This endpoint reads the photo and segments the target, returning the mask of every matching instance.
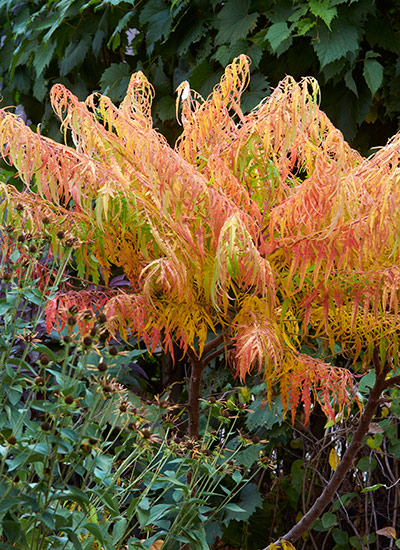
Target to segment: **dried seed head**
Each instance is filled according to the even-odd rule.
[[[252,437],[252,442],[255,444],[259,443],[260,439],[259,437],[255,435],[255,436]]]
[[[37,376],[34,381],[36,385],[41,387],[44,386],[45,382],[44,378],[41,376]]]
[[[41,353],[39,356],[39,362],[43,365],[48,365],[50,362],[50,358],[48,354],[46,353]]]
[[[31,246],[30,244],[29,251],[31,253],[35,253],[37,252],[37,248],[33,243]]]
[[[63,240],[65,236],[65,232],[63,231],[58,231],[56,235],[58,239]]]
[[[104,342],[109,338],[110,334],[108,330],[106,329],[103,329],[99,335],[99,340],[102,342]]]
[[[76,304],[72,304],[68,309],[68,312],[72,315],[76,315],[78,313],[79,309],[77,305]]]
[[[85,336],[83,340],[83,344],[87,347],[90,347],[93,343],[93,339],[89,336]]]
[[[133,431],[136,430],[136,424],[132,422],[130,422],[127,426],[129,430]]]
[[[14,226],[10,225],[8,225],[5,227],[5,231],[9,234],[12,234],[14,231]]]
[[[216,402],[216,398],[213,396],[209,397],[209,400],[208,400],[210,404],[214,404]]]
[[[95,337],[97,333],[97,329],[96,327],[92,327],[90,331],[90,335],[93,337]]]
[[[150,430],[146,429],[143,429],[142,432],[142,434],[145,439],[149,439],[151,437],[151,433]]]
[[[115,356],[118,355],[118,351],[116,347],[115,346],[111,346],[109,349],[109,353],[111,356]]]
[[[107,316],[103,313],[101,313],[97,315],[97,320],[99,324],[104,324],[107,320]]]
[[[41,423],[40,426],[43,431],[49,431],[51,428],[51,426],[49,422],[45,421]]]
[[[93,318],[93,313],[90,309],[86,309],[82,314],[82,318],[85,320],[89,320]]]
[[[44,216],[42,219],[42,223],[45,225],[48,225],[50,222],[50,218],[48,216]]]
[[[106,363],[104,361],[100,361],[97,367],[97,369],[101,372],[106,372],[108,367]]]
[[[189,442],[186,442],[185,446],[188,450],[192,450],[194,447],[193,443],[191,441],[187,441]]]
[[[7,441],[10,446],[11,445],[15,445],[17,441],[16,437],[13,435],[12,435],[7,438]]]
[[[20,243],[21,243],[25,242],[26,238],[26,236],[22,233],[17,237],[17,241]]]
[[[77,322],[76,318],[72,316],[69,316],[67,319],[67,324],[70,326],[74,326]]]
[[[81,446],[81,450],[86,453],[89,454],[91,451],[91,446],[88,444],[82,444]]]
[[[3,273],[2,277],[4,281],[10,281],[12,278],[12,272],[8,271],[7,271]]]
[[[105,393],[109,393],[113,392],[113,388],[111,384],[105,384],[103,387],[103,392]]]
[[[69,405],[73,403],[74,403],[74,398],[73,396],[69,394],[70,395],[68,395],[64,398],[64,402]]]
[[[72,341],[70,336],[66,335],[63,338],[64,343],[67,344],[71,343],[71,341]]]
[[[123,413],[127,412],[128,408],[127,404],[124,402],[120,404],[119,409],[120,412]]]
[[[21,212],[24,211],[24,207],[23,204],[19,203],[18,202],[15,208],[17,212]]]

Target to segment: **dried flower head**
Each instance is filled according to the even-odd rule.
[[[17,441],[16,437],[13,435],[12,435],[7,438],[7,441],[10,446],[11,445],[15,445]]]
[[[75,401],[73,396],[69,394],[70,395],[65,396],[64,401],[66,404],[70,405],[74,403],[74,401]]]
[[[44,431],[50,431],[51,427],[51,424],[47,421],[43,421],[40,425],[41,429]]]

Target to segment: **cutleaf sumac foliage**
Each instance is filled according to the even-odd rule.
[[[61,145],[30,130],[19,117],[3,109],[0,113],[0,149],[5,160],[16,168],[27,189],[22,193],[11,186],[2,185],[1,214],[33,230],[51,222],[55,230],[82,244],[73,253],[79,275],[107,286],[113,268],[122,269],[131,286],[97,295],[95,286],[80,295],[80,303],[103,305],[109,330],[126,338],[140,337],[151,351],[158,346],[172,353],[178,346],[192,364],[189,392],[189,433],[194,436],[198,429],[198,403],[202,370],[216,357],[224,354],[231,369],[243,381],[249,372],[262,373],[270,394],[279,391],[284,406],[294,416],[301,402],[308,417],[314,399],[331,418],[345,409],[357,396],[353,373],[357,365],[374,366],[380,385],[375,392],[379,396],[388,386],[387,377],[397,369],[398,341],[400,191],[399,186],[399,135],[371,158],[365,159],[345,142],[342,135],[319,108],[319,87],[311,77],[298,83],[289,76],[247,116],[242,113],[239,100],[249,81],[249,59],[243,54],[227,67],[219,83],[205,100],[185,83],[178,87],[177,113],[183,130],[173,149],[152,125],[151,112],[153,89],[142,72],[132,75],[126,96],[118,108],[105,96],[91,95],[82,103],[62,85],[54,85],[51,94],[52,106],[62,121],[62,131],[74,146]],[[58,296],[57,308],[48,306],[52,322],[61,322],[76,294]],[[323,343],[325,360],[310,352],[318,341]],[[336,366],[336,354],[347,359],[347,368]],[[24,215],[16,215],[15,207],[24,201]]]

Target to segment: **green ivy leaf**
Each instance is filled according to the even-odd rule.
[[[367,58],[364,62],[363,74],[369,88],[373,97],[377,91],[380,87],[382,83],[383,79],[383,67],[381,63],[375,59]]]
[[[259,14],[255,13],[249,14],[249,0],[228,0],[220,11],[217,16],[219,23],[218,27],[219,31],[215,39],[215,43],[217,45],[226,43],[231,44],[238,40],[247,36],[251,30],[255,27]]]
[[[322,69],[324,67],[329,63],[345,56],[349,52],[356,52],[358,48],[358,39],[359,39],[357,30],[353,25],[342,20],[337,20],[332,23],[332,32],[326,27],[319,28],[319,36],[313,42],[313,48],[317,55]]]

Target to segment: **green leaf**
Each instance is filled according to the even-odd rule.
[[[375,469],[377,465],[377,460],[373,457],[362,457],[358,462],[356,467],[361,471],[364,472],[371,472]]]
[[[361,491],[361,493],[363,493],[375,491],[383,487],[387,490],[387,486],[384,484],[378,483],[371,486],[363,488]]]
[[[130,69],[128,64],[124,62],[112,63],[103,73],[100,80],[101,89],[103,93],[108,95],[114,102],[122,99],[126,91],[129,81],[129,73]]]
[[[337,528],[333,528],[332,535],[334,540],[337,544],[341,544],[343,545],[348,543],[349,536],[347,532]]]
[[[383,79],[383,67],[381,63],[375,59],[367,58],[364,62],[363,74],[369,88],[373,97],[377,91],[380,87],[382,83]]]
[[[244,513],[247,511],[236,504],[232,503],[228,503],[225,507],[226,509],[235,512]]]
[[[313,15],[322,19],[329,29],[333,18],[337,16],[337,7],[331,7],[330,4],[331,4],[330,0],[324,0],[321,2],[317,0],[308,0],[309,9]]]
[[[324,513],[321,519],[323,527],[326,529],[328,529],[330,528],[337,523],[337,518],[335,514],[329,512],[325,512],[327,513]]]
[[[246,38],[250,31],[255,27],[259,14],[255,13],[249,14],[248,12],[250,4],[249,0],[229,0],[224,3],[223,7],[217,16],[219,22],[218,27],[219,31],[215,39],[215,44],[219,45],[224,43],[231,44],[240,39]]]
[[[290,37],[291,31],[288,26],[286,22],[279,22],[272,24],[267,33],[266,38],[269,42],[271,46],[273,52],[276,52],[281,43],[285,40]]]
[[[347,71],[344,78],[346,86],[358,97],[358,92],[356,84],[353,77],[352,72],[350,69],[349,71]]]
[[[33,59],[33,66],[36,72],[36,78],[38,78],[49,64],[51,60],[55,50],[57,44],[56,40],[55,42],[49,41],[49,42],[42,44],[37,49],[35,55]]]
[[[83,527],[96,537],[97,540],[103,545],[105,545],[105,542],[103,533],[101,529],[98,524],[90,522],[87,522]]]
[[[91,42],[90,37],[84,37],[77,43],[71,42],[67,47],[65,51],[64,56],[61,60],[60,65],[60,75],[63,76],[68,74],[74,68],[78,65],[81,65],[83,62]]]
[[[125,518],[120,518],[115,524],[113,528],[112,535],[113,542],[116,546],[123,537],[125,533],[127,525],[127,519]]]
[[[321,68],[325,67],[328,63],[345,56],[349,52],[357,53],[358,45],[358,38],[359,40],[357,29],[351,24],[341,19],[342,20],[335,20],[332,24],[332,32],[326,27],[322,27],[318,29],[318,35],[313,42],[313,47],[317,55],[320,62]]]
[[[155,42],[166,38],[170,32],[172,22],[170,9],[160,0],[154,0],[151,2],[147,2],[140,14],[140,23],[147,26],[146,33],[146,41],[149,50],[152,50]]]

